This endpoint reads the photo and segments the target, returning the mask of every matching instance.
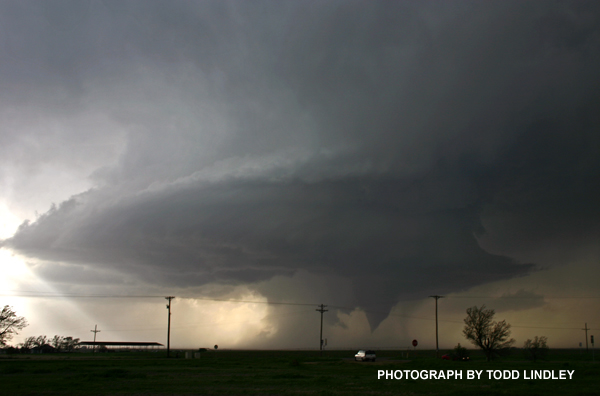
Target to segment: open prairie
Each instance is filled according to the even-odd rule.
[[[123,352],[98,354],[82,353],[47,355],[0,355],[0,369],[1,393],[8,395],[227,395],[235,394],[254,395],[342,395],[365,394],[422,395],[552,395],[597,395],[600,388],[600,363],[592,361],[592,355],[574,351],[553,351],[545,361],[532,362],[522,359],[518,350],[511,356],[488,363],[474,352],[470,362],[447,361],[435,358],[432,351],[407,352],[395,351],[377,351],[377,362],[354,362],[353,357],[354,351],[327,351],[322,357],[316,351],[224,351],[202,353],[200,359],[185,359],[182,352],[175,352],[168,360],[163,352]],[[463,373],[461,379],[379,379],[378,370],[401,370],[426,371],[459,370]],[[558,375],[561,369],[573,372],[572,379],[523,379],[524,374],[532,370],[551,370]],[[518,370],[520,379],[489,379],[486,370]],[[482,370],[481,379],[467,379],[467,370]]]

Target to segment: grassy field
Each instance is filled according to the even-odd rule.
[[[530,362],[521,358],[519,354],[488,363],[480,356],[475,355],[470,362],[458,362],[435,359],[432,351],[411,352],[407,358],[404,351],[378,351],[378,361],[373,363],[353,362],[352,357],[356,351],[327,351],[323,357],[313,351],[219,351],[203,353],[200,359],[184,359],[181,352],[178,358],[167,359],[164,352],[127,352],[96,354],[82,353],[47,355],[0,355],[0,395],[237,395],[344,395],[367,394],[420,395],[598,395],[600,391],[600,364],[592,361],[592,355],[574,351],[551,351],[547,361]],[[464,379],[439,380],[405,379],[377,379],[378,370],[462,370]],[[572,380],[523,379],[523,370],[575,370]],[[485,370],[519,370],[521,379],[489,379]],[[483,370],[482,379],[466,379],[466,370]]]

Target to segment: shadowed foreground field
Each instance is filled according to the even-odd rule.
[[[552,351],[549,360],[534,363],[515,356],[488,363],[482,357],[476,356],[469,362],[457,362],[434,359],[432,351],[411,352],[407,359],[402,351],[378,351],[378,361],[374,363],[361,363],[351,360],[355,351],[327,351],[323,358],[315,351],[220,351],[205,353],[198,359],[172,358],[167,359],[164,353],[138,352],[127,352],[100,354],[81,353],[48,355],[0,355],[0,394],[13,395],[218,395],[343,395],[366,394],[421,395],[597,395],[600,388],[600,364],[592,361],[592,355],[569,351]],[[463,379],[441,380],[389,380],[377,379],[378,370],[463,370]],[[523,370],[575,370],[572,380],[522,380]],[[519,370],[522,379],[515,380],[489,380],[485,370]],[[481,380],[466,380],[466,370],[484,370]]]

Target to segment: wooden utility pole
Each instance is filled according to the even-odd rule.
[[[97,323],[94,330],[89,330],[94,333],[94,340],[93,353],[95,353],[96,349],[96,335],[98,332],[102,332],[99,330],[97,330]]]
[[[440,357],[439,356],[439,349],[438,330],[438,299],[445,297],[443,296],[438,295],[434,295],[432,296],[428,296],[435,299],[435,310],[436,330],[436,358]]]
[[[168,303],[166,307],[168,310],[168,324],[167,343],[167,357],[170,357],[170,334],[171,314],[171,300],[175,298],[174,296],[169,296],[164,298],[168,300]]]
[[[323,339],[322,335],[323,331],[323,313],[329,311],[323,308],[327,307],[328,306],[327,305],[321,304],[318,309],[315,310],[321,313],[320,336],[320,353],[322,356],[323,346]]]
[[[587,328],[587,323],[585,323],[585,328],[581,330],[585,330],[586,347],[586,352],[588,352],[589,351],[588,346],[588,330],[590,330],[591,329]]]

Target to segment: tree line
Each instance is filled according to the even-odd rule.
[[[50,339],[45,335],[29,337],[15,347],[6,345],[20,331],[25,328],[28,324],[25,318],[18,316],[11,306],[5,305],[0,313],[0,346],[4,348],[7,353],[28,353],[32,351],[38,351],[41,353],[66,352],[72,352],[79,348],[80,344],[80,339],[69,336],[62,336],[56,335]]]
[[[475,306],[467,309],[467,316],[464,320],[465,325],[462,333],[466,339],[483,351],[488,361],[503,354],[513,346],[515,340],[510,338],[511,330],[511,325],[504,320],[498,322],[494,321],[495,311],[482,305],[481,307]],[[55,352],[72,352],[80,347],[80,338],[66,337],[55,335],[52,339],[42,335],[29,337],[16,348],[8,347],[11,352],[19,352],[39,351],[44,353]],[[7,304],[0,313],[0,347],[6,347],[8,341],[21,330],[28,325],[26,319],[17,315]],[[534,361],[546,356],[548,349],[546,336],[536,337],[532,340],[528,339],[524,344],[523,349],[526,357]],[[455,358],[464,359],[468,357],[468,350],[459,344],[454,350]]]
[[[24,342],[18,345],[20,351],[25,352],[34,351],[38,351],[42,353],[49,353],[72,352],[80,347],[80,339],[69,336],[63,337],[56,334],[53,338],[49,338],[44,335],[40,336],[32,336],[25,339]]]

